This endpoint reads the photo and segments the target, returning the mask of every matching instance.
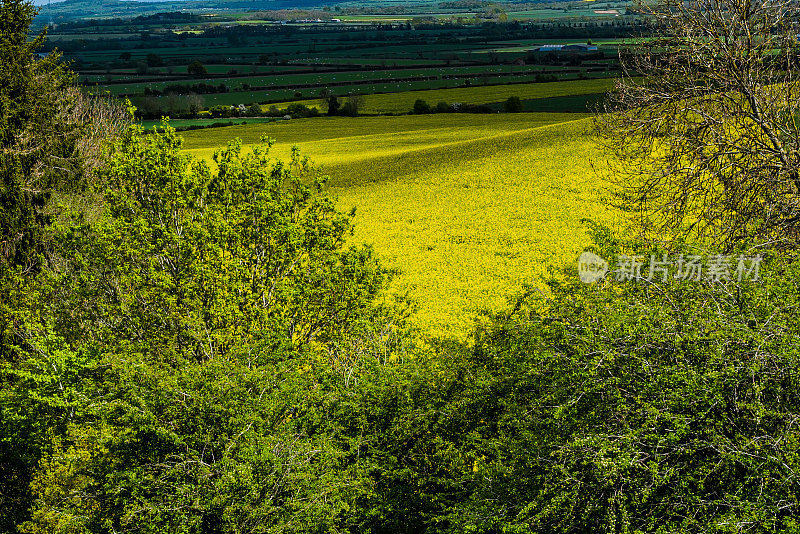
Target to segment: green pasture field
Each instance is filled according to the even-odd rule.
[[[406,113],[411,109],[416,99],[438,98],[429,103],[433,104],[442,100],[467,104],[474,104],[497,102],[512,96],[535,98],[540,93],[530,86],[551,83],[569,83],[569,79],[563,82],[532,83],[536,75],[471,79],[472,86],[464,87],[465,80],[423,80],[349,86],[335,88],[335,93],[351,92],[364,95],[366,105],[362,111],[367,114],[384,113]],[[322,87],[298,89],[266,90],[203,94],[205,106],[249,104],[278,101],[278,104],[269,104],[264,107],[275,105],[280,108],[288,106],[294,98],[295,93],[300,92],[302,96],[296,99],[310,107],[320,107],[321,101],[318,95]],[[600,78],[584,80],[570,80],[575,82],[582,81],[590,82],[603,80]],[[576,75],[555,74],[561,79]],[[99,86],[92,92],[103,93],[103,89]],[[130,98],[135,104],[140,97]],[[482,89],[472,95],[471,91]],[[548,92],[542,96],[551,96]],[[598,89],[590,92],[602,91]]]
[[[331,177],[327,191],[336,196],[341,210],[356,209],[354,243],[369,243],[387,264],[400,270],[392,291],[407,294],[420,306],[415,320],[427,333],[464,338],[482,309],[499,310],[523,283],[538,284],[549,266],[574,260],[588,241],[580,220],[586,216],[614,226],[618,217],[599,202],[603,189],[590,168],[590,161],[600,157],[590,131],[590,121],[573,114],[522,114],[486,115],[448,114],[442,115],[344,118],[326,117],[184,132],[186,150],[208,160],[216,147],[237,136],[247,143],[257,142],[263,134],[277,139],[272,153],[285,160],[294,144]]]
[[[539,39],[534,41],[515,43],[506,42],[494,43],[487,43],[490,45],[496,45],[496,47],[472,50],[471,54],[504,53],[524,53],[542,45],[549,44]],[[552,40],[553,43],[568,45],[571,44],[585,44],[588,39],[563,39],[561,40]],[[598,45],[598,49],[602,52],[604,45],[593,40],[592,43]]]
[[[313,36],[303,36],[303,40],[290,42],[268,39],[254,39],[246,45],[232,46],[228,43],[205,38],[201,38],[167,47],[157,47],[98,50],[87,50],[76,53],[83,62],[102,65],[118,60],[121,53],[129,52],[134,60],[144,59],[149,54],[155,54],[164,58],[187,62],[197,59],[205,63],[216,63],[220,59],[227,63],[251,62],[267,52],[286,61],[309,60],[315,58],[323,58],[327,61],[335,61],[339,58],[378,60],[390,62],[395,59],[430,60],[442,60],[441,56],[465,53],[475,50],[486,48],[486,43],[474,42],[462,42],[438,43],[433,37],[430,42],[424,40],[415,43],[395,42],[391,40],[342,42],[338,41],[314,41]]]
[[[48,34],[48,39],[55,41],[90,40],[111,39],[124,39],[137,36],[137,33],[110,33],[87,33],[65,34],[52,33]]]
[[[106,62],[118,59],[122,52],[130,52],[133,59],[143,59],[149,54],[154,54],[167,58],[201,59],[217,56],[237,58],[247,57],[255,58],[266,52],[279,53],[282,57],[300,53],[308,53],[310,43],[293,44],[273,43],[267,45],[256,43],[249,46],[231,46],[220,41],[219,43],[209,42],[210,38],[197,39],[198,43],[184,43],[185,45],[165,47],[115,49],[86,51],[79,54],[82,59],[87,62]]]
[[[159,83],[167,84],[178,83],[184,84],[201,82],[212,83],[229,83],[228,78],[211,79],[203,78],[171,79],[177,76],[187,76],[187,65],[170,67],[171,72],[164,67],[150,68],[147,74],[140,74],[132,69],[109,69],[104,72],[93,70],[84,71],[80,77],[81,81],[88,83],[104,84],[108,78],[117,81],[125,80],[130,84],[124,84],[126,88],[144,86],[154,86]],[[238,74],[251,74],[254,66],[256,70],[255,74],[282,74],[295,72],[301,70],[308,70],[309,66],[293,65],[271,65],[267,66],[247,64],[229,64],[225,65],[204,65],[209,74],[226,74],[232,70],[236,70]],[[170,80],[163,82],[140,82],[141,78],[156,78],[162,76],[170,78]],[[243,83],[248,83],[247,78],[243,78]]]
[[[145,87],[161,91],[168,85],[177,83],[188,84],[201,82],[213,85],[224,83],[232,90],[240,89],[244,84],[263,87],[289,85],[317,85],[324,86],[331,83],[343,82],[366,81],[376,79],[393,79],[417,77],[465,75],[470,74],[476,76],[526,72],[535,73],[542,69],[534,67],[524,67],[516,65],[485,65],[481,66],[466,66],[392,70],[328,72],[293,74],[288,73],[269,76],[250,76],[225,79],[221,78],[201,78],[189,80],[174,80],[162,82],[151,82],[109,85],[105,88],[116,94],[127,93],[142,93]],[[246,71],[235,69],[244,75]]]
[[[606,9],[590,5],[590,7],[585,9],[568,9],[566,10],[545,8],[541,9],[520,11],[511,11],[507,13],[509,19],[520,20],[551,20],[569,18],[606,19],[613,19],[615,15],[603,14],[598,14],[593,11],[596,9]],[[613,7],[607,9],[619,9],[621,14],[624,13],[624,8]]]
[[[437,59],[407,59],[393,58],[390,60],[378,58],[344,57],[307,57],[298,59],[296,61],[301,61],[305,63],[312,63],[322,65],[334,65],[375,66],[389,65],[408,66],[424,66],[445,64],[447,60]]]
[[[525,83],[506,85],[478,86],[381,94],[364,95],[364,113],[404,113],[410,111],[417,99],[421,99],[433,105],[441,101],[451,104],[457,102],[463,104],[483,104],[501,102],[513,96],[526,100],[606,93],[613,88],[615,81],[611,78],[595,78],[597,79],[575,80],[538,83]],[[320,106],[320,99],[311,99],[300,102],[309,106]],[[285,108],[290,102],[275,104],[278,108]]]

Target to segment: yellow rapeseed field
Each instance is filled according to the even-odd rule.
[[[589,133],[590,122],[573,114],[525,114],[469,115],[452,114],[432,116],[303,119],[279,124],[255,125],[187,132],[187,149],[208,158],[213,149],[203,147],[237,136],[250,143],[264,133],[277,139],[275,154],[284,158],[296,144],[331,176],[330,192],[338,197],[341,209],[356,208],[354,241],[372,244],[387,264],[401,269],[394,290],[408,293],[419,305],[416,321],[430,334],[465,337],[481,309],[498,310],[525,283],[537,283],[549,266],[574,260],[588,241],[580,220],[586,216],[613,225],[616,215],[599,203],[603,185],[597,182],[589,161],[599,156]]]

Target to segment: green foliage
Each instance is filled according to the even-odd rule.
[[[338,99],[335,95],[330,95],[326,98],[327,108],[327,115],[335,115],[338,113],[340,106]]]
[[[53,453],[45,459],[33,485],[38,497],[31,521],[24,525],[24,532],[98,532],[133,528],[145,532],[321,532],[339,529],[362,531],[366,523],[386,524],[375,513],[378,461],[387,452],[382,443],[394,437],[393,418],[407,410],[413,400],[404,387],[413,377],[405,367],[377,359],[374,352],[351,362],[302,356],[252,366],[247,348],[232,355],[170,369],[110,357],[99,382],[101,391],[91,409],[93,424],[75,424],[55,440]],[[397,524],[419,521],[396,517]],[[426,394],[422,383],[416,393]]]
[[[427,348],[411,347],[404,306],[384,293],[391,276],[367,247],[350,247],[353,214],[341,214],[321,191],[324,181],[294,149],[287,163],[271,158],[272,143],[265,139],[245,150],[239,139],[216,151],[211,162],[193,158],[170,126],[148,135],[134,126],[117,140],[97,184],[98,211],[47,219],[47,195],[57,180],[43,155],[65,155],[67,134],[41,88],[58,89],[59,76],[34,66],[22,30],[32,11],[20,3],[3,4],[3,49],[24,68],[2,71],[11,89],[1,88],[4,225],[15,239],[0,269],[0,531],[38,533],[465,532],[498,533],[797,532],[800,387],[797,314],[800,265],[796,256],[770,254],[759,284],[664,282],[580,284],[571,271],[553,272],[546,297],[531,288],[506,312],[483,318],[470,343],[431,341]],[[516,176],[520,152],[535,138],[555,169],[568,168],[552,149],[562,138],[515,115],[516,135],[499,135],[494,120],[453,115],[447,123],[469,125],[470,144],[430,116],[413,118],[419,136],[398,136],[396,121],[332,119],[275,125],[341,158],[358,151],[360,167],[349,167],[341,179],[383,181],[405,165],[425,170],[421,200],[433,236],[452,246],[483,235],[453,233],[452,206],[440,195],[448,233],[435,228],[430,184],[463,193],[465,181],[447,182],[437,170],[457,164],[460,174],[498,199],[497,184]],[[369,124],[391,129],[395,152],[372,157],[341,133],[345,121],[363,138]],[[590,225],[598,253],[610,259],[622,251],[660,254],[616,239],[607,228]],[[512,197],[552,195],[553,183],[527,169]],[[43,140],[37,160],[19,152],[20,138]],[[515,246],[501,231],[498,253],[529,247],[525,230]],[[412,217],[398,217],[398,196],[378,189],[408,233]],[[520,201],[503,215],[516,221],[530,219],[530,208]],[[340,114],[356,115],[363,104],[357,95],[347,100]],[[23,182],[25,168],[43,170],[33,182]],[[297,117],[311,111],[299,102],[286,111]],[[452,140],[431,166],[431,149]],[[419,99],[414,113],[430,113],[430,105]],[[487,226],[502,229],[503,220],[479,219]],[[507,98],[506,111],[517,111],[519,99]]]
[[[392,364],[381,358],[381,342],[354,352],[271,350],[257,358],[246,343],[176,368],[119,355],[108,358],[95,415],[103,425],[70,425],[43,464],[33,486],[39,498],[26,532],[49,532],[58,519],[78,533],[136,527],[149,532],[240,531],[475,532],[734,532],[794,532],[798,489],[793,474],[800,466],[795,415],[799,409],[796,306],[800,266],[794,257],[776,256],[769,261],[760,284],[623,284],[609,281],[589,286],[554,276],[546,299],[533,290],[477,331],[473,347],[439,345],[432,360],[423,354]],[[622,245],[601,227],[594,227],[600,253],[610,258]],[[376,340],[375,331],[361,330],[361,340]]]
[[[291,103],[287,108],[285,112],[295,118],[313,117],[319,115],[319,110],[315,107],[309,109],[308,107],[302,104],[298,103]]]
[[[796,319],[800,265],[796,257],[774,257],[761,283],[630,283],[606,281],[592,286],[579,283],[572,270],[569,283],[552,279],[549,299],[532,290],[518,300],[512,310],[477,332],[474,349],[458,368],[457,395],[447,409],[462,434],[452,439],[462,455],[474,459],[473,474],[463,474],[456,485],[469,495],[450,509],[455,531],[504,532],[797,532],[798,484],[794,475],[800,467],[796,415],[800,407],[799,325]],[[603,252],[618,250],[613,242],[605,241]]]
[[[213,167],[181,152],[181,139],[168,127],[147,137],[134,127],[117,142],[106,177],[105,214],[98,221],[67,224],[56,243],[61,260],[29,282],[16,280],[21,358],[1,376],[10,385],[0,396],[13,454],[38,468],[29,489],[36,498],[22,531],[88,533],[135,529],[145,532],[742,532],[796,532],[798,445],[796,413],[800,410],[797,307],[800,264],[794,256],[771,254],[758,284],[578,282],[571,271],[553,273],[546,298],[533,289],[477,330],[471,346],[442,342],[408,356],[402,315],[381,296],[388,276],[366,248],[344,248],[351,220],[315,191],[315,178],[297,154],[285,165],[269,158],[269,142],[245,152],[238,141],[216,152]],[[606,228],[591,225],[598,253],[611,260],[619,252],[660,253],[617,240]],[[26,486],[18,484],[17,503],[31,504]]]
[[[187,66],[187,70],[188,74],[195,76],[201,76],[207,74],[207,70],[205,66],[198,60],[194,60]]]
[[[429,104],[425,101],[421,99],[417,99],[414,103],[413,108],[413,114],[424,114],[431,113],[431,108]]]
[[[55,445],[54,454],[44,461],[34,486],[39,497],[31,521],[22,529],[27,532],[51,532],[59,527],[68,532],[93,532],[134,528],[143,532],[279,532],[294,524],[293,531],[315,530],[345,510],[346,493],[357,490],[358,480],[348,480],[347,469],[340,469],[347,451],[330,434],[310,434],[293,416],[299,411],[312,420],[331,398],[293,362],[275,366],[247,366],[241,361],[217,357],[202,364],[189,364],[173,372],[144,365],[118,365],[107,376],[103,402],[96,408],[98,424],[73,426]]]
[[[4,58],[0,72],[0,268],[6,265],[36,264],[36,255],[42,252],[44,227],[49,223],[46,208],[53,185],[69,178],[76,181],[81,162],[71,159],[77,134],[77,126],[66,118],[73,103],[66,91],[73,78],[58,62],[55,53],[39,60],[34,54],[44,40],[43,33],[29,42],[28,28],[36,11],[32,6],[19,0],[3,0],[0,4],[0,57]]]
[[[14,532],[14,526],[24,515],[30,498],[28,486],[30,475],[52,431],[62,425],[75,400],[70,388],[73,378],[80,373],[82,356],[57,348],[47,356],[45,347],[57,347],[56,339],[45,326],[32,333],[27,328],[28,317],[22,312],[36,297],[37,284],[33,279],[44,267],[46,254],[51,247],[51,222],[56,212],[49,199],[56,188],[81,188],[86,162],[74,156],[83,130],[80,121],[71,116],[77,103],[70,87],[73,77],[59,62],[56,53],[40,59],[35,53],[44,40],[43,34],[29,41],[28,29],[35,13],[32,5],[16,0],[3,0],[0,4],[0,151],[0,476],[3,480],[0,496],[0,532]]]
[[[358,115],[363,108],[364,100],[363,96],[359,95],[350,95],[339,111],[339,115],[340,114],[347,116],[354,117]]]
[[[46,329],[32,333],[17,347],[8,347],[19,361],[0,363],[0,433],[0,475],[3,479],[3,489],[0,493],[0,531],[14,533],[16,524],[25,518],[32,499],[29,485],[32,470],[36,467],[44,451],[48,449],[52,438],[65,430],[85,404],[84,385],[91,366],[86,355],[69,349],[59,337]],[[19,326],[16,333],[25,332]]]
[[[67,317],[69,308],[79,304],[94,321],[65,324],[75,341],[93,339],[109,350],[130,344],[130,350],[157,355],[163,361],[186,358],[202,360],[228,352],[233,346],[275,346],[306,345],[344,339],[369,318],[369,304],[383,287],[388,273],[378,265],[369,248],[342,248],[351,230],[350,217],[337,213],[331,200],[314,193],[318,184],[306,162],[295,153],[286,165],[268,157],[270,143],[253,146],[246,154],[237,141],[214,154],[214,168],[181,152],[181,140],[169,126],[164,133],[144,136],[134,127],[116,145],[108,176],[110,188],[105,195],[107,215],[99,223],[72,229],[62,246],[73,252],[63,275],[69,278],[69,294],[58,297],[58,316]]]
[[[235,108],[231,106],[223,105],[213,106],[208,110],[212,117],[219,118],[232,116],[235,112]]]
[[[365,360],[394,354],[403,341],[403,323],[394,303],[380,297],[390,273],[378,265],[369,248],[344,247],[352,217],[335,211],[332,200],[317,194],[320,180],[297,154],[286,165],[268,157],[269,141],[244,152],[237,141],[216,152],[213,168],[182,153],[180,139],[167,124],[163,132],[146,135],[135,126],[117,141],[105,177],[105,215],[90,223],[77,219],[61,229],[55,242],[57,261],[31,278],[7,279],[4,287],[13,289],[15,361],[0,370],[5,388],[0,396],[5,461],[0,466],[10,483],[0,504],[15,511],[5,528],[21,521],[31,503],[27,482],[31,468],[40,467],[30,488],[37,498],[24,532],[97,532],[134,526],[149,532],[193,532],[209,524],[245,532],[260,524],[286,525],[301,518],[309,525],[327,524],[354,499],[348,462],[339,471],[342,454],[349,458],[350,445],[337,443],[317,415],[303,421],[310,429],[300,436],[292,413],[322,410],[329,392],[314,393],[319,367],[336,373],[336,387],[349,382]],[[308,508],[307,503],[324,495],[328,504]]]
[[[158,55],[153,53],[149,53],[146,57],[146,62],[149,67],[160,67],[164,66],[164,61],[162,57]]]

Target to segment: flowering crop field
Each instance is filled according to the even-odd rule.
[[[419,306],[416,321],[432,335],[464,337],[482,309],[498,310],[526,283],[538,284],[549,266],[575,260],[588,240],[580,220],[586,216],[614,226],[617,215],[599,203],[603,188],[590,168],[590,160],[602,161],[589,131],[589,120],[572,114],[538,114],[458,115],[306,119],[259,125],[248,125],[185,133],[186,148],[202,157],[210,157],[214,147],[236,136],[248,144],[264,134],[278,139],[273,149],[277,157],[286,157],[295,144],[331,176],[330,192],[338,197],[341,210],[356,209],[354,242],[370,243],[387,264],[399,269],[395,290],[408,293]]]

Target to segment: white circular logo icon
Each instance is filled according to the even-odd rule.
[[[601,257],[591,252],[585,251],[580,256],[578,260],[578,272],[581,282],[588,283],[594,282],[604,277],[608,271],[608,262]]]

